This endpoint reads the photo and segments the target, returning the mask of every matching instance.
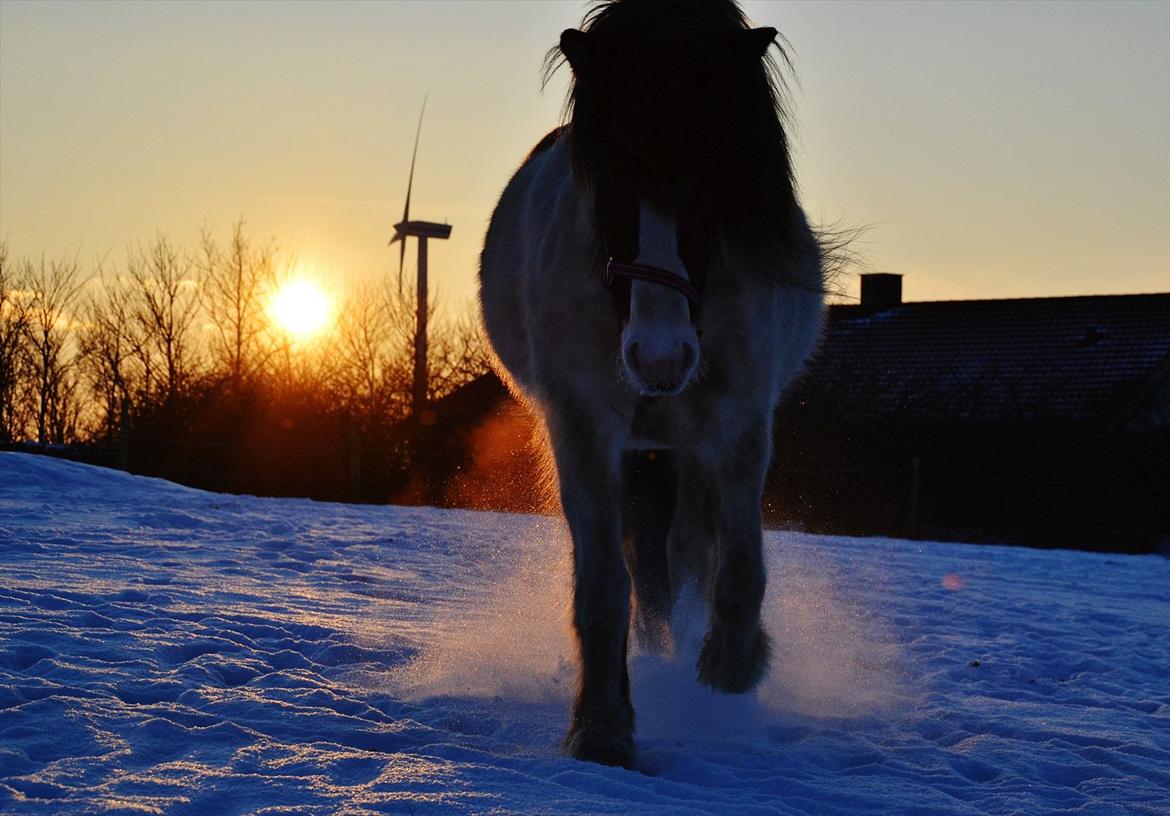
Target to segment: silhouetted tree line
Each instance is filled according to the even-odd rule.
[[[163,236],[129,249],[122,264],[101,263],[88,272],[76,260],[14,259],[0,242],[0,444],[35,443],[46,446],[84,446],[91,460],[210,488],[270,494],[377,500],[390,497],[408,482],[412,438],[419,423],[409,419],[415,306],[411,293],[369,283],[350,291],[336,303],[336,324],[311,341],[298,342],[274,325],[268,314],[270,299],[295,266],[273,241],[254,241],[239,222],[224,243],[205,230],[198,248],[181,247]],[[430,398],[437,399],[487,370],[487,350],[473,314],[430,319]]]

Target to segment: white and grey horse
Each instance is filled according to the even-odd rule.
[[[759,619],[764,590],[761,496],[770,457],[775,405],[817,342],[823,313],[822,252],[795,195],[775,63],[768,54],[778,37],[773,28],[751,28],[733,0],[612,0],[593,7],[579,30],[566,30],[549,54],[546,71],[567,60],[573,73],[565,124],[540,141],[507,185],[491,220],[482,255],[480,296],[485,325],[506,383],[542,416],[552,449],[563,508],[574,542],[574,618],[582,669],[564,748],[575,758],[630,767],[635,759],[627,661],[632,586],[637,634],[652,647],[670,648],[670,606],[689,583],[709,602],[709,626],[697,665],[699,680],[724,692],[753,689],[768,667],[769,641]]]

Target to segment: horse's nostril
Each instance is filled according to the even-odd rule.
[[[697,356],[697,352],[695,346],[689,342],[684,342],[682,350],[682,368],[684,372],[688,372],[692,367],[696,360]]]

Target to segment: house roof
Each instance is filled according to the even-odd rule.
[[[1170,360],[1170,294],[1124,295],[901,303],[875,313],[858,306],[832,306],[824,342],[793,398],[861,418],[989,424],[1105,425],[1143,392],[1149,392],[1148,380]]]

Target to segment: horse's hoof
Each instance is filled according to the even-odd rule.
[[[717,690],[728,693],[743,693],[749,691],[757,685],[766,673],[771,653],[770,639],[762,629],[758,628],[750,643],[744,643],[744,638],[721,636],[712,631],[706,637],[698,662],[699,681]]]
[[[581,727],[571,729],[564,741],[565,752],[574,759],[612,766],[618,766],[632,770],[636,756],[633,738],[630,733],[598,728]]]

